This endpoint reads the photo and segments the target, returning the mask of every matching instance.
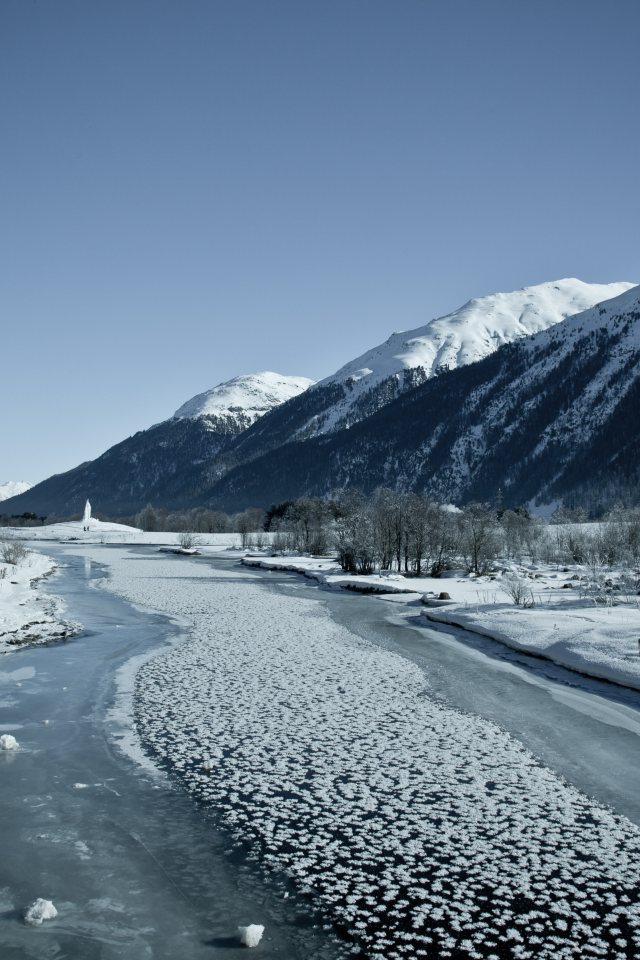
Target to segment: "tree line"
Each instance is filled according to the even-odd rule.
[[[200,533],[240,533],[241,546],[317,555],[336,554],[344,571],[365,574],[380,570],[394,570],[409,576],[440,576],[445,569],[462,568],[482,574],[499,558],[561,564],[578,563],[605,566],[621,563],[640,571],[640,508],[617,505],[597,521],[591,521],[584,509],[558,506],[547,525],[542,518],[532,515],[527,507],[508,509],[472,502],[460,507],[435,501],[427,496],[380,487],[368,496],[356,489],[339,490],[327,498],[305,497],[274,504],[266,511],[256,507],[232,514],[204,507],[172,512],[148,504],[135,515],[111,518],[95,512],[96,519],[121,523],[151,532]],[[82,519],[81,513],[69,518],[37,517],[34,513],[13,517],[0,516],[0,526],[31,526]]]
[[[586,523],[586,513],[559,507],[548,524],[525,508],[497,509],[488,504],[472,502],[461,508],[435,501],[426,496],[380,488],[368,496],[356,490],[343,491],[327,499],[303,498],[272,506],[265,516],[265,529],[270,531],[269,545],[276,551],[291,551],[315,555],[336,553],[343,571],[367,575],[378,570],[394,570],[406,575],[439,577],[446,569],[461,568],[477,573],[485,573],[498,558],[562,564],[579,563],[606,565],[625,563],[637,570],[640,566],[640,509],[615,508],[598,522]],[[253,545],[260,545],[260,536],[253,538]]]

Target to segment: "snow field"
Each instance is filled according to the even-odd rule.
[[[496,958],[640,957],[639,859],[640,831],[633,824],[590,800],[540,765],[522,745],[492,723],[431,702],[423,673],[414,665],[355,636],[328,617],[321,602],[283,595],[235,569],[221,572],[185,559],[124,562],[125,553],[110,552],[99,560],[111,564],[108,588],[136,603],[190,619],[194,628],[186,644],[143,665],[137,677],[137,718],[140,735],[190,791],[213,810],[254,860],[273,870],[285,870],[370,957],[392,959],[406,956]]]
[[[3,536],[31,541],[51,540],[56,542],[76,541],[87,544],[145,545],[149,546],[158,545],[179,546],[180,532],[145,532],[136,528],[114,523],[103,523],[92,518],[88,530],[82,529],[87,525],[80,521],[47,525],[40,527],[18,528],[3,528]],[[200,533],[194,534],[199,549],[208,548],[206,552],[219,552],[241,548],[241,533]],[[271,535],[263,532],[262,537],[267,543]]]

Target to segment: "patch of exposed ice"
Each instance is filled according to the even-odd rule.
[[[81,860],[86,860],[90,859],[91,855],[90,850],[84,841],[76,841],[74,845],[76,852]]]

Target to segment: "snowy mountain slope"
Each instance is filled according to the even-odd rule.
[[[10,512],[73,514],[81,510],[87,495],[96,509],[112,516],[131,514],[149,501],[170,509],[207,503],[229,511],[349,484],[369,489],[380,484],[430,490],[451,500],[492,495],[495,484],[508,485],[514,499],[522,498],[525,488],[534,490],[526,499],[554,486],[544,462],[554,463],[557,475],[556,490],[579,484],[567,471],[579,460],[579,443],[570,458],[562,462],[562,445],[590,427],[606,431],[599,448],[621,458],[616,469],[629,472],[620,440],[609,418],[597,427],[587,408],[600,403],[597,384],[573,412],[563,406],[554,380],[555,360],[547,370],[529,356],[530,343],[544,343],[560,357],[561,346],[583,340],[564,316],[586,304],[597,324],[603,353],[591,355],[589,341],[557,362],[561,371],[573,370],[584,391],[602,365],[612,346],[609,311],[626,295],[635,296],[630,284],[589,285],[577,280],[565,280],[474,300],[452,314],[407,334],[398,334],[319,383],[265,373],[236,378],[183,404],[172,418],[117,445],[91,463],[49,480],[11,501]],[[593,478],[600,459],[591,433],[584,441],[593,458],[584,464],[585,477]],[[536,392],[545,397],[547,414],[557,403],[564,418],[547,420],[537,405]],[[541,379],[516,383],[520,366],[534,365]],[[470,387],[484,398],[482,411],[466,393]],[[526,397],[521,411],[511,405],[512,397]],[[535,470],[522,468],[518,456],[537,465]],[[505,420],[500,427],[499,405],[505,404]],[[493,404],[495,421],[483,410]],[[511,438],[506,447],[500,435]]]
[[[133,514],[148,502],[174,509],[198,499],[203,488],[209,488],[222,471],[216,472],[215,464],[232,450],[237,437],[253,423],[280,404],[304,391],[313,381],[300,377],[286,377],[268,371],[235,378],[193,398],[178,409],[173,417],[133,436],[109,449],[94,461],[85,463],[68,472],[51,477],[19,496],[13,496],[4,508],[14,513],[33,511],[41,515],[73,516],[82,510],[85,500],[89,498],[95,510],[113,516]]]
[[[33,484],[25,481],[10,481],[0,485],[0,501],[3,501],[19,495],[27,491],[33,487]]]
[[[380,485],[420,491],[454,502],[494,500],[500,488],[506,505],[566,498],[587,502],[628,493],[640,494],[640,289],[636,286],[619,296],[531,336],[506,345],[479,362],[441,373],[349,429],[276,448],[227,474],[211,490],[208,501],[232,509],[238,501],[262,505],[296,496],[325,494],[336,487],[356,486],[369,491]]]
[[[411,389],[440,372],[478,361],[496,350],[499,346],[546,329],[598,303],[619,295],[632,287],[632,283],[588,284],[573,277],[471,300],[454,312],[413,330],[395,333],[385,342],[346,364],[334,374],[318,382],[313,389],[339,383],[346,388],[344,399],[299,431],[299,437],[340,429],[359,421],[407,389]]]
[[[307,378],[285,376],[267,371],[254,374],[239,376],[194,397],[179,408],[174,415],[175,418],[190,418],[206,416],[215,421],[231,422],[240,427],[233,432],[240,432],[270,410],[306,390],[314,381]]]

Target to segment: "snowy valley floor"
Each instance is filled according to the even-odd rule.
[[[492,723],[431,701],[423,673],[409,661],[357,637],[330,617],[319,593],[317,601],[276,592],[245,568],[213,566],[201,560],[144,556],[132,549],[78,548],[109,568],[108,588],[131,601],[189,620],[194,628],[185,644],[145,664],[138,673],[137,714],[140,736],[197,798],[212,808],[254,859],[273,870],[284,870],[324,908],[327,919],[371,957],[640,957],[640,831],[629,821],[590,800],[544,767],[516,740]]]

